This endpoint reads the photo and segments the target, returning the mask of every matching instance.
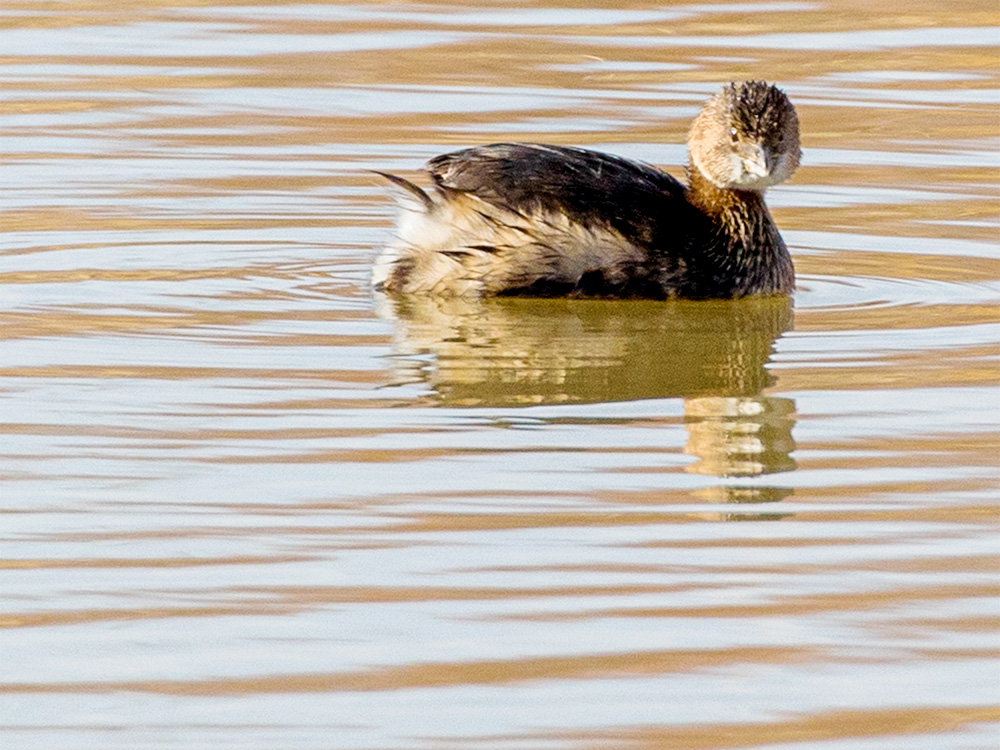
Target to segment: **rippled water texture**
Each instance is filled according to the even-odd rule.
[[[0,421],[3,425],[0,633],[0,745],[13,750],[258,749],[629,750],[778,747],[794,750],[985,750],[1000,745],[997,578],[998,129],[996,2],[832,2],[544,4],[257,4],[6,0],[0,7],[2,250],[0,257]],[[431,154],[474,143],[521,138],[591,146],[664,165],[681,176],[686,128],[701,102],[726,80],[748,76],[780,82],[800,108],[805,166],[769,198],[800,272],[795,298],[701,303],[512,300],[390,303],[368,289],[368,266],[391,231],[392,202],[371,168],[411,174]]]

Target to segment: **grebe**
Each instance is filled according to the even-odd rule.
[[[395,236],[375,262],[373,285],[389,294],[586,296],[668,298],[729,298],[760,294],[786,294],[794,287],[792,259],[765,204],[764,189],[788,179],[800,163],[799,125],[794,106],[780,89],[760,81],[730,83],[708,101],[692,123],[688,140],[687,187],[665,172],[650,165],[585,149],[526,143],[499,143],[436,156],[425,165],[433,184],[426,189],[395,175],[380,173],[397,187],[400,213]]]

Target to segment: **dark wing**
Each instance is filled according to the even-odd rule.
[[[610,226],[629,239],[648,247],[666,226],[676,226],[691,209],[684,196],[685,187],[669,174],[649,165],[585,149],[536,144],[499,143],[441,155],[428,162],[427,168],[436,184],[444,188],[470,193],[487,202],[521,213],[538,211],[563,213],[581,224]]]

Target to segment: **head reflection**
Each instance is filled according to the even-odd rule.
[[[500,299],[485,300],[379,299],[381,313],[396,320],[394,348],[397,380],[429,384],[439,404],[454,406],[504,406],[683,398],[688,439],[685,451],[697,459],[686,469],[690,472],[728,478],[764,475],[794,469],[792,430],[795,410],[793,400],[762,393],[774,381],[765,367],[778,337],[792,326],[791,300],[778,297],[727,301],[686,302]],[[719,487],[707,498],[717,502],[756,502],[779,499],[783,492],[774,488]]]

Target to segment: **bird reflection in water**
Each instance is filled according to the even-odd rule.
[[[494,407],[682,398],[688,440],[684,451],[697,459],[685,468],[688,472],[724,478],[754,477],[793,470],[795,405],[791,399],[764,394],[774,379],[766,368],[776,340],[793,325],[792,302],[786,297],[749,298],[731,301],[621,301],[507,298],[481,300],[378,297],[380,312],[395,321],[394,357],[397,382],[423,382],[431,388],[435,402],[445,406]],[[776,501],[792,492],[785,488],[740,485],[705,488],[694,493],[701,501],[742,503]]]

